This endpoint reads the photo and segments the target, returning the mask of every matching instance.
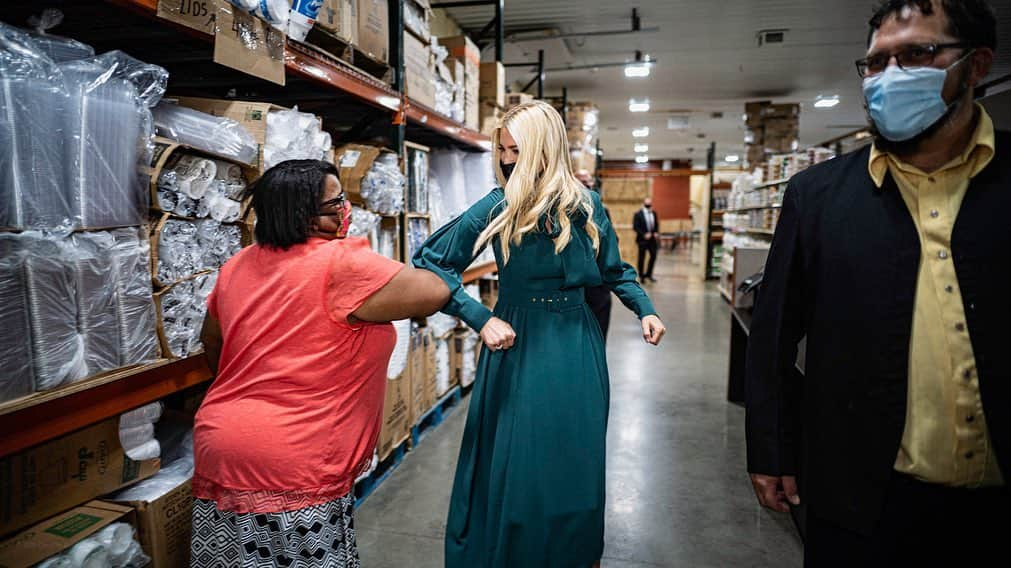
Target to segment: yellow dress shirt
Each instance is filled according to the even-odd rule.
[[[882,188],[887,172],[891,173],[919,231],[922,252],[916,291],[909,361],[909,380],[905,429],[894,469],[927,482],[958,487],[972,487],[1004,485],[990,440],[981,400],[974,353],[966,323],[962,297],[951,252],[951,235],[957,216],[971,180],[989,164],[995,154],[995,138],[992,120],[981,106],[977,105],[979,118],[972,141],[963,153],[935,172],[929,174],[902,162],[892,155],[872,149],[869,164],[870,173],[876,185]]]

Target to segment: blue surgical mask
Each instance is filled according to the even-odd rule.
[[[962,62],[970,55],[971,51],[946,69],[927,67],[903,69],[893,65],[881,73],[864,79],[863,90],[870,116],[881,135],[893,142],[907,141],[921,134],[945,116],[950,105],[944,101],[942,94],[948,71]]]

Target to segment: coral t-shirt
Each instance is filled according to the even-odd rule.
[[[380,429],[388,363],[397,338],[392,324],[348,324],[347,317],[390,281],[404,265],[371,252],[365,239],[328,240],[314,239],[285,251],[257,246],[248,247],[225,264],[208,302],[208,312],[220,322],[223,340],[219,371],[196,417],[194,496],[215,501],[219,509],[246,514],[291,511],[335,500],[351,491],[355,479],[371,460]]]

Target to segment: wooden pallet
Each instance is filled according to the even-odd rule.
[[[357,482],[354,489],[356,501],[355,508],[359,508],[362,504],[385,480],[389,478],[405,459],[408,449],[410,438],[408,438],[395,447],[388,457],[380,462],[375,470],[365,478]]]
[[[445,421],[451,410],[461,403],[463,391],[459,386],[454,386],[431,409],[425,413],[411,429],[411,438],[412,449],[417,447],[434,429]]]

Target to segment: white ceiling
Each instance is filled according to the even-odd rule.
[[[545,95],[558,95],[567,86],[570,100],[593,100],[601,109],[601,145],[607,159],[629,159],[634,156],[631,129],[640,126],[650,126],[649,154],[652,159],[691,159],[703,163],[709,142],[716,141],[718,157],[744,153],[743,109],[745,101],[762,100],[801,104],[801,145],[815,145],[865,125],[859,82],[853,62],[864,53],[867,24],[877,0],[641,0],[632,3],[567,0],[505,0],[507,35],[526,30],[554,30],[561,33],[630,29],[632,7],[638,8],[643,28],[660,27],[659,32],[507,44],[505,62],[536,60],[538,48],[545,49],[547,67],[629,61],[637,48],[658,61],[648,79],[626,79],[622,67],[547,73]],[[1011,73],[1011,0],[992,0],[1000,19],[998,26],[1004,50],[994,75]],[[480,31],[492,16],[491,7],[450,9],[451,13],[466,31]],[[756,34],[762,29],[788,29],[785,44],[759,47]],[[667,118],[680,110],[690,111],[691,127],[686,131],[667,130]],[[842,103],[830,110],[815,110],[812,105],[819,95],[839,95]],[[647,114],[629,113],[628,100],[632,98],[649,98],[653,110]],[[525,83],[535,74],[526,68],[509,69],[509,80]],[[723,119],[710,118],[712,112],[723,112]],[[485,59],[494,59],[490,48],[484,51]]]

